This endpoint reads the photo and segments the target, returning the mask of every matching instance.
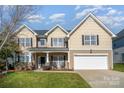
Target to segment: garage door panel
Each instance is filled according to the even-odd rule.
[[[107,69],[107,56],[74,56],[74,69],[80,70],[81,69]]]

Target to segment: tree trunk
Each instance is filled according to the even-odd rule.
[[[8,63],[6,59],[6,71],[8,71]]]

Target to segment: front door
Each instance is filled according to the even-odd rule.
[[[42,68],[45,64],[45,60],[46,62],[45,57],[39,57],[38,66],[38,68]]]
[[[40,59],[41,63],[41,67],[45,65],[45,57],[41,57],[41,61]]]

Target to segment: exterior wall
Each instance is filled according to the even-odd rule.
[[[71,50],[70,53],[70,62],[69,66],[70,64],[70,69],[74,69],[74,55],[77,54],[83,54],[81,53],[88,55],[98,54],[99,55],[104,55],[104,54],[108,55],[108,65],[109,69],[112,69],[113,68],[113,64],[112,59],[113,55],[111,50],[107,51],[109,50],[93,50],[91,54],[89,50]]]
[[[124,53],[124,47],[119,47],[121,48],[117,48],[113,50],[113,62],[116,63],[124,63],[122,60],[122,53]]]
[[[37,43],[36,37],[30,30],[29,32],[29,28],[28,30],[26,27],[24,28],[20,31],[18,32],[16,36],[18,37],[16,38],[32,38],[32,47],[36,47],[36,41]],[[30,47],[26,47],[20,46],[21,51],[24,52],[28,52],[27,49],[28,48]]]
[[[113,41],[113,49],[124,47],[124,37],[114,40]]]
[[[59,28],[55,28],[53,32],[52,30],[51,34],[50,32],[47,38],[47,46],[50,47],[51,47],[51,38],[65,38],[66,37],[66,33],[62,31],[63,30]]]
[[[81,26],[77,28],[77,30],[73,33],[72,34],[69,39],[69,49],[72,50],[78,50],[76,49],[81,50],[91,50],[89,49],[96,50],[112,50],[112,39],[110,35],[101,27],[90,17],[82,24],[81,25]],[[93,46],[87,45],[82,45],[82,35],[99,35],[99,45],[91,45]]]

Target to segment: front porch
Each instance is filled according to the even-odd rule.
[[[67,52],[35,52],[37,53],[32,53],[32,61],[35,65],[36,69],[43,69],[43,67],[48,66],[50,66],[52,70],[53,69],[69,69],[68,54]]]
[[[69,55],[68,48],[33,48],[29,49],[29,50],[31,54],[31,58],[32,62],[35,66],[36,69],[42,69],[47,66],[51,68],[52,69],[60,69],[58,70],[65,69],[69,69]]]

